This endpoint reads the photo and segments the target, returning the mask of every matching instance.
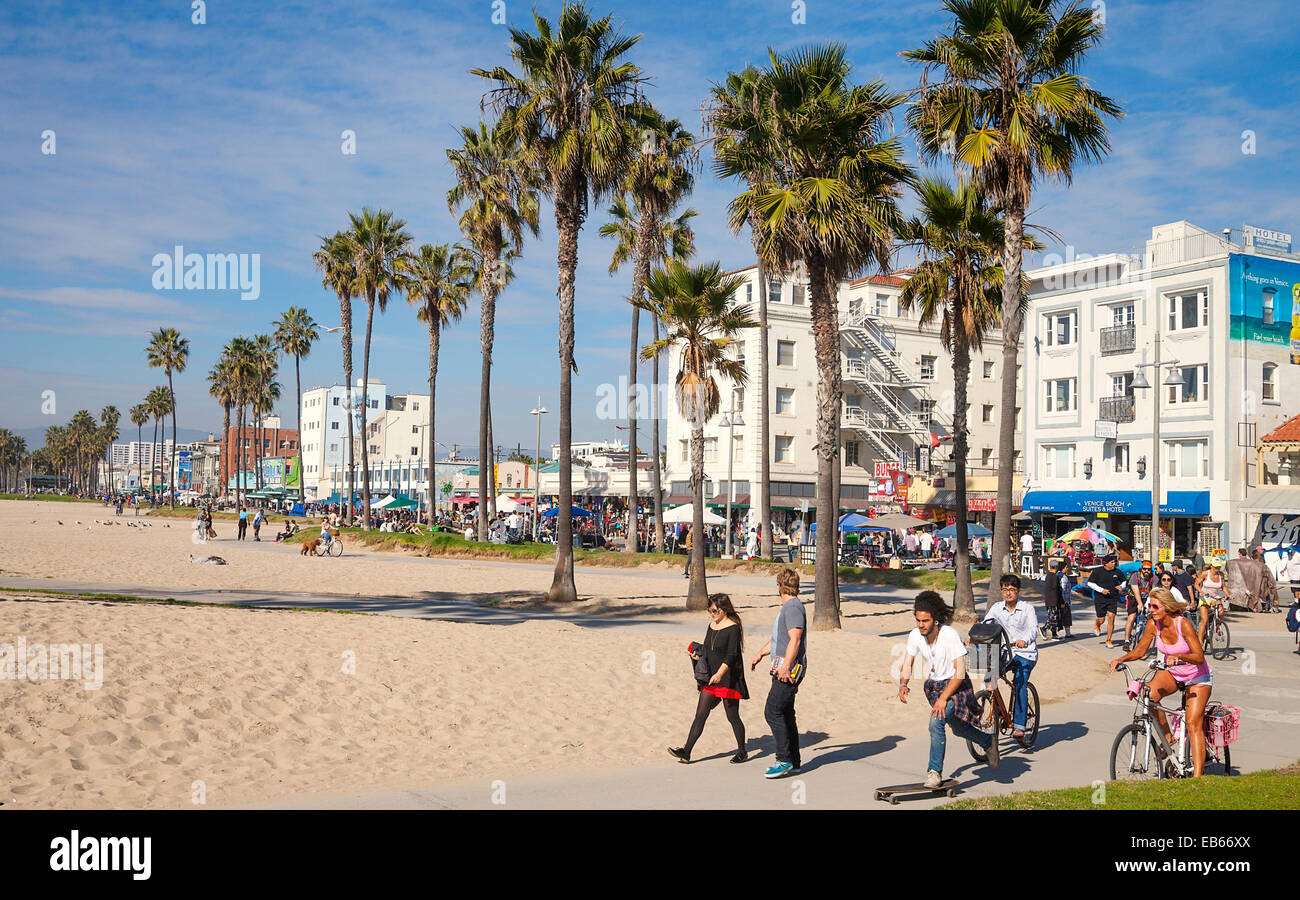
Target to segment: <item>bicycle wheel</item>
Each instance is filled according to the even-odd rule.
[[[1211,646],[1211,651],[1213,658],[1220,660],[1226,656],[1229,648],[1230,633],[1227,624],[1220,618],[1216,618],[1211,624],[1207,634],[1207,639]]]
[[[330,544],[328,550],[329,554],[334,557],[341,557],[343,550],[342,541],[336,538]]]
[[[1110,758],[1110,780],[1136,781],[1164,778],[1164,767],[1157,751],[1157,739],[1151,734],[1147,723],[1133,723],[1121,730],[1113,743]]]
[[[1030,681],[1027,685],[1028,693],[1028,708],[1026,712],[1026,722],[1024,730],[1025,735],[1021,742],[1025,748],[1031,748],[1035,743],[1040,723],[1040,707],[1038,693],[1035,686]]]
[[[983,690],[975,693],[975,701],[979,714],[980,730],[992,734],[994,740],[998,740],[999,730],[992,721],[997,717],[996,707],[991,700],[991,691]],[[968,737],[966,741],[968,750],[975,761],[982,763],[987,761],[987,752]]]

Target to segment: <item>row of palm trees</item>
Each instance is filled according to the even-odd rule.
[[[25,438],[6,429],[0,429],[0,492],[15,490],[23,483],[22,471],[25,467],[32,474],[53,475],[81,493],[89,493],[99,487],[99,459],[108,459],[111,468],[110,446],[118,437],[119,411],[111,405],[101,410],[98,420],[87,410],[78,410],[66,426],[50,426],[45,431],[43,447],[28,453]]]

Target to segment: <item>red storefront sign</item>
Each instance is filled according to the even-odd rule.
[[[876,478],[881,479],[889,478],[893,473],[898,471],[900,467],[897,462],[876,461],[874,465],[874,473]]]
[[[996,498],[972,498],[967,501],[968,510],[974,512],[996,512],[996,508],[997,502]]]

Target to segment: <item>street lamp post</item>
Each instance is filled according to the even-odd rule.
[[[538,511],[540,499],[540,434],[541,416],[549,411],[541,403],[541,398],[539,394],[537,407],[529,412],[537,418],[537,447],[534,462],[534,494],[532,532],[534,542],[538,538]]]
[[[1154,340],[1154,361],[1150,363],[1141,363],[1134,366],[1137,370],[1132,386],[1134,390],[1152,389],[1153,393],[1153,448],[1150,469],[1152,473],[1151,496],[1152,514],[1150,540],[1154,547],[1154,553],[1151,557],[1153,564],[1160,561],[1160,470],[1161,466],[1160,443],[1160,388],[1164,386],[1180,386],[1182,381],[1175,371],[1178,360],[1162,361],[1160,357],[1160,335],[1157,330]],[[1144,376],[1142,369],[1151,367],[1157,376],[1162,366],[1169,368],[1169,373],[1160,386],[1153,387]],[[1173,557],[1172,534],[1171,536],[1171,561]]]
[[[734,462],[734,447],[733,426],[744,426],[743,417],[735,410],[735,397],[733,392],[731,408],[719,424],[728,430],[728,439],[726,451],[728,456],[727,477],[728,487],[727,491],[725,555],[729,558],[732,553],[732,530],[731,514],[735,496],[733,472]]]

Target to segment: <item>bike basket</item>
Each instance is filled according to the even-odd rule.
[[[971,627],[969,634],[969,666],[972,673],[980,675],[989,680],[996,680],[999,674],[1002,627],[994,622],[982,622]]]
[[[1240,716],[1240,708],[1214,703],[1207,707],[1204,718],[1204,731],[1208,745],[1215,748],[1223,748],[1237,741]],[[1169,718],[1175,742],[1181,739],[1182,734],[1183,718],[1182,713],[1170,713]]]

